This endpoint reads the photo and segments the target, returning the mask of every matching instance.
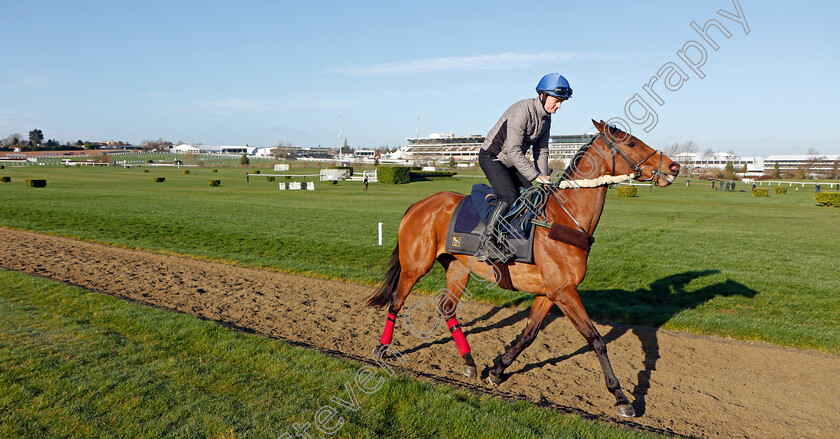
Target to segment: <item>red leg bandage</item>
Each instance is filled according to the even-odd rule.
[[[392,340],[393,330],[394,330],[395,322],[396,317],[389,312],[387,318],[386,324],[381,339],[381,345],[390,345]]]
[[[461,328],[456,318],[453,317],[447,321],[447,324],[461,356],[472,351]]]

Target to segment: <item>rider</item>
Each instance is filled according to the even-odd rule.
[[[531,186],[531,182],[535,180],[540,183],[550,183],[548,164],[548,143],[550,132],[551,117],[560,107],[562,102],[570,98],[572,94],[572,90],[567,80],[559,73],[551,73],[544,76],[539,82],[536,88],[539,97],[521,100],[508,108],[487,135],[478,156],[480,166],[488,179],[497,197],[497,203],[489,218],[487,226],[481,238],[482,248],[488,243],[496,250],[493,258],[503,263],[514,257],[510,252],[502,249],[495,231],[500,221],[519,194],[519,188]],[[535,166],[526,159],[525,154],[531,146]]]

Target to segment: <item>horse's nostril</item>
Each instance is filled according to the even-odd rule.
[[[676,172],[680,169],[680,165],[677,163],[675,162],[670,165],[669,164],[669,168],[672,172]]]

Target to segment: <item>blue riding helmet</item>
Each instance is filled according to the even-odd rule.
[[[551,73],[544,76],[537,85],[536,90],[539,93],[544,93],[563,100],[571,98],[572,92],[573,92],[567,80],[563,76],[558,73]]]

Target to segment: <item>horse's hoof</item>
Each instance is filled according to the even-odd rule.
[[[390,356],[388,352],[389,346],[389,345],[380,344],[374,351],[376,356],[380,357],[381,358],[386,358]]]
[[[464,375],[469,378],[473,378],[473,377],[477,376],[477,370],[475,366],[468,365],[464,365]]]
[[[622,417],[631,418],[635,417],[636,415],[635,411],[631,404],[627,403],[622,404],[617,404],[616,407],[619,413]]]
[[[497,385],[501,384],[503,380],[501,375],[497,375],[491,372],[488,376],[488,382],[493,385]]]
[[[463,355],[464,363],[464,375],[469,378],[477,376],[477,372],[476,365],[472,356],[471,352],[468,352]]]

